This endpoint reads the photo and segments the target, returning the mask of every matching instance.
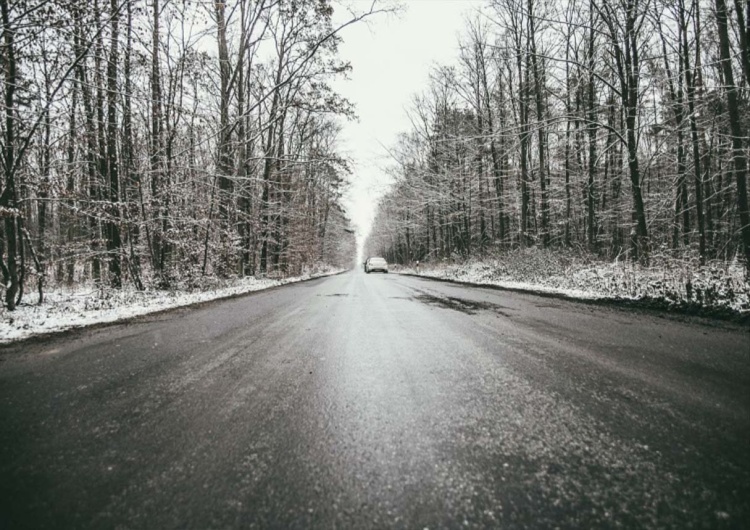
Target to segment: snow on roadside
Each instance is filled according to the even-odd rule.
[[[422,276],[431,278],[463,282],[480,285],[489,285],[512,290],[520,290],[548,294],[552,294],[586,300],[596,300],[606,298],[605,296],[592,290],[548,286],[541,282],[516,281],[509,279],[489,278],[483,273],[481,265],[475,263],[463,268],[455,266],[443,267],[427,267],[423,266],[418,269],[411,267],[403,267],[393,272]]]
[[[394,271],[442,279],[557,295],[580,299],[595,300],[612,299],[652,302],[667,308],[686,308],[717,311],[728,311],[740,315],[750,315],[750,284],[745,276],[744,268],[738,264],[727,264],[700,266],[683,262],[662,260],[657,264],[647,267],[629,262],[617,262],[597,261],[574,255],[536,249],[526,249],[509,252],[489,258],[466,261],[422,264],[418,270],[414,267],[402,267]]]
[[[37,294],[33,292],[26,294],[23,303],[11,312],[4,308],[0,308],[0,345],[34,336],[97,324],[113,322],[160,311],[238,295],[305,280],[340,273],[341,269],[328,270],[280,279],[258,279],[250,277],[225,282],[216,288],[197,291],[170,291],[156,290],[138,291],[126,288],[119,290],[99,290],[94,286],[88,285],[70,289],[63,288],[46,292],[43,305],[36,305]]]

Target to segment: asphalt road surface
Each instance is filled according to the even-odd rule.
[[[216,303],[0,349],[0,528],[612,528],[750,528],[750,335],[747,328],[401,276],[352,272]]]

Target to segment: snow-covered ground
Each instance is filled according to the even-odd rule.
[[[0,307],[0,344],[7,343],[39,335],[96,324],[113,322],[138,316],[206,301],[229,297],[313,278],[335,274],[343,271],[336,269],[329,269],[294,277],[279,279],[257,279],[252,277],[223,282],[211,288],[187,292],[178,290],[170,291],[153,290],[141,291],[125,288],[118,290],[100,290],[92,285],[79,286],[74,288],[59,288],[44,293],[44,304],[38,306],[36,292],[27,292],[22,304],[12,312]]]
[[[701,267],[694,263],[671,260],[653,260],[652,266],[646,267],[626,261],[615,262],[601,261],[576,255],[536,249],[527,249],[508,252],[493,257],[459,262],[430,263],[397,268],[395,272],[399,272],[468,283],[566,296],[572,298],[594,300],[621,300],[638,301],[666,308],[681,308],[704,312],[731,313],[741,317],[750,315],[750,284],[741,264],[714,263]]]

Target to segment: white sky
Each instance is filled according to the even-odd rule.
[[[351,62],[353,69],[349,80],[334,83],[336,90],[355,104],[360,121],[345,123],[341,138],[341,151],[354,161],[352,188],[347,198],[348,209],[362,240],[369,231],[377,201],[387,187],[388,179],[385,169],[389,164],[387,149],[395,145],[398,134],[411,129],[406,113],[414,95],[423,91],[426,86],[430,69],[434,64],[453,64],[458,56],[458,36],[464,26],[465,16],[485,4],[487,0],[404,0],[404,11],[396,15],[378,15],[368,24],[361,23],[347,28],[342,32],[343,42],[340,48],[340,57]],[[369,5],[369,0],[354,0],[356,7]]]

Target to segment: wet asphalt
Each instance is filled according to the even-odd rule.
[[[746,327],[432,281],[408,276],[367,274],[357,271],[140,319],[0,348],[0,528],[136,528],[750,528],[750,334]]]

